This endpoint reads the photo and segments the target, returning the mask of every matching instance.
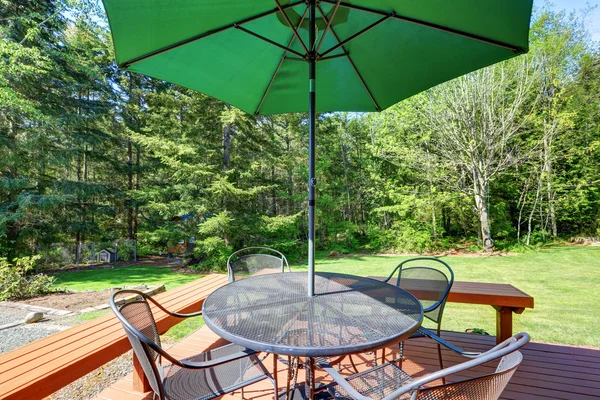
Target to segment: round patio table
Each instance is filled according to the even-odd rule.
[[[313,390],[310,380],[315,378],[312,369],[314,364],[313,357],[339,356],[369,351],[397,343],[411,336],[419,327],[423,318],[423,310],[421,304],[413,295],[398,287],[369,278],[335,273],[317,273],[315,277],[315,296],[308,298],[306,273],[278,273],[255,276],[230,283],[216,290],[207,297],[203,305],[203,314],[206,324],[221,337],[231,342],[254,350],[283,355],[307,357],[309,367],[307,381]]]

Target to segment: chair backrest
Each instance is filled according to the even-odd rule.
[[[388,280],[392,278],[397,274],[397,278],[396,285],[414,294],[421,303],[424,310],[424,317],[425,317],[440,325],[446,301],[454,280],[454,273],[448,264],[439,259],[431,257],[419,257],[406,260],[399,264],[388,278]]]
[[[503,356],[502,356],[494,372],[476,377],[453,382],[441,385],[426,387],[419,390],[416,398],[419,400],[436,400],[440,399],[457,400],[471,399],[486,400],[498,400],[523,358],[522,353],[516,350],[526,344],[529,340],[529,335],[521,333],[508,340],[516,348]],[[447,369],[447,375],[468,369],[466,368],[461,368],[462,363],[458,365]],[[494,357],[494,353],[501,353],[502,349],[497,350],[484,353],[489,358],[497,360],[500,356]],[[479,357],[464,364],[477,362]],[[482,359],[479,365],[489,362]]]
[[[281,252],[273,249],[262,247],[249,247],[237,251],[232,254],[227,261],[228,275],[229,283],[239,279],[254,275],[263,271],[269,270],[275,272],[291,272],[287,259]]]
[[[160,363],[160,354],[151,347],[160,348],[161,345],[157,327],[147,299],[147,295],[135,290],[121,290],[116,292],[111,296],[110,303],[112,310],[122,324],[132,346],[133,350],[141,365],[151,387],[158,396],[160,400],[164,400],[164,391],[161,378],[159,371]]]

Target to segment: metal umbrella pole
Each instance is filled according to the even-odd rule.
[[[314,296],[314,291],[315,269],[314,267],[315,257],[315,193],[316,183],[315,168],[315,135],[316,113],[315,109],[316,105],[316,47],[315,0],[309,0],[309,52],[308,56],[309,72],[309,171],[308,194],[308,292],[308,296]]]

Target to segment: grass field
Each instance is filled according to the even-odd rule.
[[[535,341],[600,347],[600,247],[559,246],[521,254],[485,257],[473,256],[450,256],[440,257],[454,269],[456,281],[471,281],[497,283],[510,283],[535,298],[535,309],[526,309],[523,314],[514,316],[514,332],[527,331]],[[329,259],[321,257],[316,262],[316,271],[340,272],[366,276],[387,276],[399,262],[411,257],[407,256],[384,255]],[[488,306],[447,303],[442,326],[446,330],[463,331],[468,328],[481,328],[495,335],[495,310]],[[306,267],[296,265],[294,269],[305,271]]]
[[[115,268],[102,268],[72,272],[65,272],[54,275],[56,279],[55,287],[79,290],[99,290],[116,287],[139,285],[140,284],[152,285],[160,283],[164,283],[167,290],[184,284],[203,277],[203,275],[172,272],[172,267],[168,266],[126,266]]]
[[[509,283],[535,297],[535,309],[514,316],[514,331],[528,331],[535,341],[600,347],[600,247],[563,246],[548,248],[521,254],[485,257],[477,256],[452,256],[442,257],[454,270],[457,281],[472,281],[498,283]],[[150,284],[163,282],[168,289],[198,279],[201,275],[173,273],[169,267],[135,266],[58,274],[58,286],[81,290],[88,290],[143,283]],[[387,276],[398,263],[410,256],[383,255],[336,258],[318,257],[316,264],[317,271],[329,271],[368,276],[373,275]],[[495,335],[495,311],[488,306],[447,303],[442,329],[462,331],[468,328],[481,328]],[[174,326],[169,334],[175,341],[203,323],[199,319]],[[294,265],[296,271],[306,270],[305,265]]]
[[[151,285],[164,283],[167,290],[203,277],[205,275],[178,273],[172,272],[172,267],[168,266],[124,266],[126,267],[96,269],[56,274],[55,287],[79,290],[99,290],[116,287],[131,286],[142,284]],[[203,318],[191,318],[175,326],[166,334],[167,340],[177,341],[190,334],[204,324]],[[110,311],[101,311],[96,313],[84,314],[80,315],[80,321],[85,321],[104,314]]]

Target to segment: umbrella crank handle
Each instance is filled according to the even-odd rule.
[[[317,183],[317,179],[313,177],[313,178],[310,179],[309,184],[312,187],[316,187]]]

